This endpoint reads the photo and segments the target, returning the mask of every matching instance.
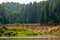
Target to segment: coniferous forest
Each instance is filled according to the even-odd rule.
[[[31,2],[28,4],[23,4],[11,2],[4,3],[0,4],[0,24],[16,24],[14,23],[18,24],[16,23],[23,24],[23,23],[26,24],[36,23],[45,24],[50,24],[48,25],[55,24],[60,24],[60,0],[49,0],[45,1],[42,1],[38,3],[36,2],[31,3]]]

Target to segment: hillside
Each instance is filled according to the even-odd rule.
[[[60,36],[60,25],[54,26],[48,26],[42,25],[44,26],[37,25],[33,25],[35,24],[31,25],[27,24],[29,25],[5,25],[6,27],[12,29],[12,28],[15,29],[13,28],[17,29],[15,28],[20,29],[18,28],[22,29],[20,28],[28,30],[29,32],[29,30],[34,32],[41,33],[42,33],[43,37],[44,35],[47,36],[45,35],[49,36],[47,35],[54,36],[52,35],[59,36]]]
[[[48,34],[53,35],[60,36],[60,25],[59,25],[56,27],[51,28],[46,31],[44,31]]]
[[[4,7],[5,12],[10,13],[8,12],[13,13],[20,13],[21,11],[25,6],[26,5],[18,3],[10,2],[12,3],[8,2],[6,3],[1,4],[5,6]]]
[[[44,1],[40,2],[36,3],[38,2],[32,2],[34,3],[30,2],[29,4],[23,4],[11,2],[8,2],[0,4],[0,24],[33,24],[31,23],[35,24],[33,23],[39,23],[45,25],[43,24],[47,25],[51,25],[58,24],[56,25],[60,24],[60,0],[55,0],[51,1],[53,0],[47,0],[49,1]]]

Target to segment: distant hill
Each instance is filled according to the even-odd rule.
[[[7,3],[3,3],[4,7],[4,10],[7,12],[17,13],[21,13],[20,12],[22,9],[23,8],[26,6],[24,4],[16,3],[10,2],[12,3],[8,2]]]

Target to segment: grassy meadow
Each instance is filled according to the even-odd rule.
[[[26,24],[22,25],[23,24],[19,25],[13,25],[9,24],[11,25],[3,25],[7,27],[4,28],[2,24],[1,26],[0,24],[0,37],[12,37],[17,36],[15,37],[26,36],[60,36],[60,25],[56,26],[52,27],[54,26],[50,27],[52,26],[48,27],[50,26],[42,26],[35,24],[30,25],[32,24],[28,24],[24,25]]]

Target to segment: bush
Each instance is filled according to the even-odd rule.
[[[4,32],[5,36],[16,36],[16,33],[14,32],[6,32],[5,34]]]
[[[20,28],[10,28],[12,29],[6,28],[9,30],[3,29],[5,28],[0,28],[0,36],[33,36],[44,35],[42,33],[38,32],[36,32],[24,29]]]
[[[48,22],[48,25],[53,25],[54,23],[54,21],[52,20]]]

